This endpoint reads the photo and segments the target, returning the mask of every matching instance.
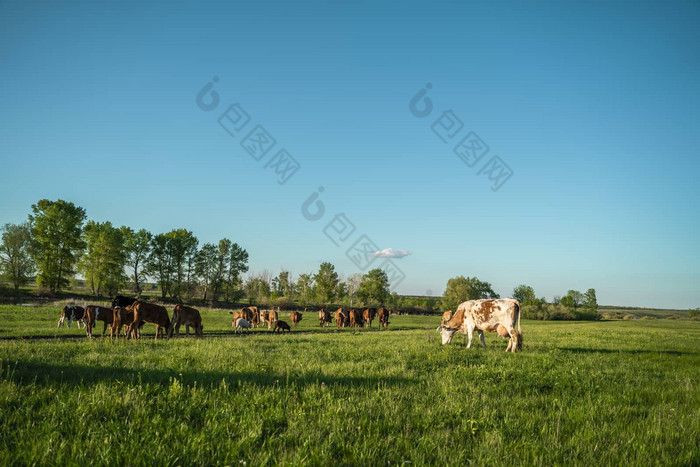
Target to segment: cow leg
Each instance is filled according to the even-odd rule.
[[[477,330],[481,343],[484,349],[486,348],[485,337],[484,339],[484,334],[483,330]]]
[[[67,322],[67,326],[70,330],[71,326],[72,320],[69,318]]]
[[[102,336],[104,337],[105,335],[108,323],[105,321],[104,320],[103,332]]]
[[[64,317],[62,315],[58,321],[58,324],[57,329],[61,327],[64,321]]]
[[[509,346],[512,353],[516,353],[516,351],[518,344],[518,335],[514,328],[511,328],[509,331],[510,339]]]
[[[176,337],[180,338],[179,337],[180,335],[179,332],[180,326],[181,326],[179,322],[175,325],[175,331]]]
[[[468,339],[467,349],[470,349],[472,344],[473,337],[474,327],[468,327],[467,331]]]

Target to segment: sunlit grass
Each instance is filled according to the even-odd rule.
[[[440,323],[437,317],[392,316],[389,330],[361,330],[320,328],[315,313],[308,313],[292,333],[279,336],[265,329],[233,337],[230,314],[219,310],[202,310],[205,339],[185,338],[153,341],[153,326],[145,328],[151,334],[139,341],[86,340],[84,330],[56,328],[59,310],[55,307],[27,308],[0,305],[0,338],[14,338],[0,341],[0,464],[240,464],[378,464],[411,462],[419,464],[583,464],[686,465],[700,462],[698,443],[700,436],[700,323],[689,321],[638,321],[572,323],[524,322],[525,350],[517,355],[505,354],[506,342],[492,334],[487,336],[488,349],[466,349],[464,340],[457,337],[451,346],[441,347],[434,329]]]

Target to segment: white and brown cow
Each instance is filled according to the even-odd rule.
[[[84,308],[79,306],[67,305],[62,310],[60,318],[58,322],[57,330],[63,325],[64,320],[67,320],[67,327],[70,328],[72,321],[76,321],[79,329],[81,328],[82,321],[85,310]]]
[[[514,353],[522,348],[523,337],[520,325],[520,305],[518,301],[513,299],[484,299],[480,300],[472,300],[461,303],[448,323],[437,328],[442,337],[442,345],[450,344],[455,331],[468,335],[467,349],[471,347],[474,329],[477,330],[483,347],[486,348],[483,332],[497,332],[501,335],[505,334],[500,327],[503,327],[510,339],[506,352],[510,351]],[[517,333],[514,327],[517,321]]]

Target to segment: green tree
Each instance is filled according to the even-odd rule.
[[[296,288],[300,303],[303,306],[309,305],[312,302],[314,294],[314,279],[312,274],[301,274],[298,278],[296,284]]]
[[[195,260],[195,274],[200,281],[204,289],[203,298],[206,302],[209,291],[215,288],[216,284],[220,284],[220,277],[218,265],[220,264],[218,260],[218,250],[217,246],[210,243],[205,243],[197,253]]]
[[[32,206],[32,212],[29,216],[33,241],[31,251],[38,272],[37,279],[38,285],[46,287],[53,293],[69,284],[69,280],[75,273],[75,267],[79,256],[85,245],[81,237],[83,223],[86,217],[85,209],[63,200],[51,201],[43,198],[36,204]]]
[[[251,275],[245,283],[245,292],[250,303],[259,303],[264,298],[269,298],[271,294],[270,274],[264,271],[257,275]]]
[[[134,282],[134,290],[139,296],[142,292],[141,281],[142,270],[145,262],[150,252],[152,236],[152,234],[145,229],[141,229],[135,232],[129,227],[123,226],[119,229],[121,230],[125,240],[126,263],[129,268],[133,271],[132,278]]]
[[[356,296],[362,281],[362,274],[357,273],[350,276],[346,281],[346,287],[347,295],[350,300],[350,306],[353,307],[354,305],[354,301],[357,297]]]
[[[145,264],[145,272],[156,280],[161,290],[161,298],[165,299],[169,293],[174,281],[175,273],[174,256],[172,250],[172,244],[169,237],[165,234],[160,233],[152,237],[150,251]]]
[[[325,305],[332,304],[335,298],[339,279],[338,275],[333,265],[327,261],[320,264],[319,270],[314,277],[314,281],[316,285],[316,295],[319,302]]]
[[[364,304],[381,306],[386,304],[390,297],[389,285],[390,286],[387,274],[381,269],[377,268],[369,271],[367,274],[363,275],[357,294]]]
[[[471,278],[469,277],[459,276],[448,280],[445,292],[442,301],[442,305],[445,310],[456,310],[459,304],[467,300],[486,299],[492,298],[493,299],[499,298],[499,295],[494,292],[490,283],[481,281],[475,277]]]
[[[243,295],[242,284],[242,274],[249,270],[248,264],[249,256],[248,252],[236,243],[231,243],[228,258],[228,264],[225,279],[225,290],[226,300],[232,302],[236,302],[241,299]]]
[[[121,230],[113,227],[110,221],[102,223],[89,221],[83,229],[83,241],[86,246],[85,252],[78,262],[78,269],[90,286],[93,295],[100,296],[103,290],[110,294],[115,294],[127,280],[124,271],[126,260],[125,239]]]
[[[172,230],[166,234],[172,261],[173,273],[172,285],[170,291],[171,296],[179,300],[188,293],[188,278],[193,275],[194,263],[194,259],[197,249],[198,241],[191,231],[182,228]]]
[[[2,242],[0,246],[0,271],[4,279],[12,284],[15,291],[15,295],[19,295],[19,287],[27,283],[35,268],[30,252],[31,248],[31,229],[29,223],[27,222],[20,224],[7,224],[3,227]]]
[[[584,295],[580,291],[574,290],[569,290],[566,295],[571,299],[566,301],[574,306],[572,308],[578,308],[583,304],[584,300]],[[564,298],[562,298],[562,303],[564,302]]]
[[[595,289],[589,288],[584,295],[583,303],[584,307],[597,314],[598,306]]]
[[[514,288],[513,293],[513,298],[519,301],[523,305],[534,303],[537,299],[534,289],[530,286],[522,284]]]

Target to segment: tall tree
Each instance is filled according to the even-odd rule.
[[[535,292],[532,287],[527,285],[521,284],[514,288],[513,293],[513,298],[519,301],[523,305],[529,304],[537,300]]]
[[[68,285],[70,278],[74,275],[77,259],[84,247],[84,243],[81,237],[83,223],[87,215],[83,208],[62,200],[53,201],[42,199],[32,206],[32,212],[29,216],[33,241],[32,246],[32,255],[38,270],[37,281],[38,285],[47,287],[53,293]]]
[[[197,249],[198,241],[191,231],[182,228],[172,230],[166,234],[165,233],[171,254],[173,271],[173,279],[170,291],[171,296],[179,300],[187,293],[187,287],[188,267],[193,267],[194,263],[193,259]]]
[[[568,303],[572,304],[574,308],[578,308],[579,307],[583,304],[584,300],[584,294],[579,291],[575,290],[570,290],[567,292],[567,296],[572,300],[567,300]],[[562,302],[565,302],[564,298],[562,298]]]
[[[242,285],[242,274],[249,270],[248,265],[249,256],[246,250],[236,243],[232,243],[228,257],[228,264],[227,273],[225,277],[225,292],[227,301],[235,302],[241,299],[243,294]]]
[[[350,307],[354,306],[354,301],[356,297],[356,294],[359,288],[362,281],[362,274],[357,273],[350,276],[346,281],[346,288],[347,294],[350,299]]]
[[[152,237],[150,251],[145,264],[145,273],[154,278],[158,284],[161,290],[161,298],[165,299],[170,292],[175,276],[175,267],[172,249],[172,244],[169,237],[165,234],[160,233]]]
[[[299,300],[302,305],[307,305],[311,303],[313,299],[314,293],[314,282],[313,275],[308,273],[300,274],[297,280],[296,285],[297,293]]]
[[[314,281],[316,285],[316,294],[319,301],[325,305],[329,305],[332,304],[335,297],[339,279],[338,275],[333,265],[329,262],[322,262],[317,273],[314,277]]]
[[[448,280],[445,292],[442,301],[442,305],[445,310],[456,310],[457,306],[461,303],[468,300],[495,298],[499,298],[499,295],[494,292],[490,283],[481,281],[475,277],[471,278],[469,277],[459,276]]]
[[[273,290],[278,296],[291,297],[291,275],[289,271],[282,269],[278,275],[278,276],[272,279]]]
[[[85,252],[78,262],[78,269],[89,284],[93,295],[99,296],[104,289],[110,294],[115,294],[126,281],[126,277],[124,273],[124,268],[126,261],[125,239],[121,230],[113,227],[109,221],[102,223],[88,221],[83,230],[83,240],[86,246]]]
[[[151,247],[152,234],[145,229],[141,229],[135,232],[130,227],[122,226],[120,230],[124,236],[125,240],[125,250],[127,258],[126,263],[129,268],[133,271],[132,278],[134,282],[134,290],[138,296],[142,293],[141,281],[141,276],[143,268]]]
[[[584,299],[583,303],[584,307],[585,307],[593,312],[597,313],[598,306],[595,289],[589,288],[584,295]]]
[[[379,305],[379,306],[387,304],[390,297],[389,285],[389,280],[386,272],[381,269],[377,268],[371,270],[366,274],[362,276],[362,280],[357,293],[363,302],[368,305]]]
[[[2,242],[0,246],[0,271],[5,279],[13,285],[15,291],[15,295],[19,295],[19,287],[27,283],[30,276],[35,270],[33,261],[30,254],[31,244],[31,231],[29,223],[27,222],[20,224],[7,224],[3,227]]]
[[[217,283],[220,283],[220,278],[218,266],[218,247],[210,243],[205,243],[198,252],[195,259],[195,271],[197,276],[200,280],[204,289],[203,300],[207,300],[208,293],[215,288]]]

